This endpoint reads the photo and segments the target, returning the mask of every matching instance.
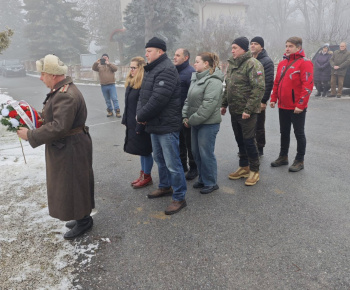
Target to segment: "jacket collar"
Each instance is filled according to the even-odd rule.
[[[244,62],[248,59],[252,57],[252,55],[250,51],[247,51],[247,52],[235,59],[232,57],[231,56],[229,60],[228,60],[234,67],[238,67]]]
[[[157,59],[149,64],[147,64],[144,68],[146,72],[150,71],[160,63],[164,61],[164,60],[168,58],[166,53],[165,53],[162,55]]]
[[[257,59],[259,60],[263,58],[268,56],[267,51],[263,48],[261,52],[257,55]]]
[[[67,77],[63,80],[57,83],[54,87],[50,92],[51,93],[48,93],[46,98],[44,102],[42,103],[45,104],[50,97],[54,94],[62,87],[65,85],[69,84],[73,82],[72,78],[69,76],[65,76]]]
[[[299,51],[293,54],[291,54],[288,56],[285,54],[284,53],[283,59],[292,60],[292,61],[299,58],[303,58],[305,57],[305,53],[303,49],[300,49]]]
[[[189,66],[189,60],[187,60],[181,64],[177,66],[176,67],[177,71],[180,72],[185,69],[185,68]]]

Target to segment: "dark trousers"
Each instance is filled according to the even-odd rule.
[[[331,77],[331,95],[342,95],[343,85],[345,76],[343,76],[332,74]],[[336,89],[338,85],[338,92],[336,92]]]
[[[257,114],[253,114],[247,119],[242,119],[242,114],[237,114],[231,113],[231,122],[237,144],[239,148],[239,167],[245,167],[249,165],[251,171],[258,172],[260,164],[259,159],[257,147],[255,138],[255,134],[257,118]]]
[[[304,126],[305,128],[306,108],[301,114],[295,114],[293,110],[279,109],[279,116],[281,139],[281,143],[280,156],[287,156],[288,154],[290,142],[290,138],[291,124],[293,124],[294,132],[297,142],[297,154],[295,159],[303,162],[306,148],[306,140]]]
[[[256,138],[257,146],[258,148],[262,148],[265,147],[266,142],[265,133],[265,124],[266,114],[266,110],[264,110],[260,112],[262,113],[257,114],[256,131]]]
[[[179,141],[180,140],[179,144],[180,148],[180,156],[181,162],[184,167],[187,167],[187,158],[188,156],[189,164],[190,168],[192,168],[196,169],[197,167],[195,162],[194,159],[191,148],[191,128],[186,128],[184,125],[180,131]]]
[[[328,81],[315,81],[314,83],[316,88],[319,93],[324,93],[328,92],[328,91],[330,88],[330,82]]]

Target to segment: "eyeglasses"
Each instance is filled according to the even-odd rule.
[[[136,67],[130,67],[130,70],[136,70],[138,68]]]

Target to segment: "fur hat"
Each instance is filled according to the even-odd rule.
[[[250,42],[250,43],[255,42],[259,44],[260,44],[261,47],[264,48],[264,39],[262,37],[258,36],[257,36],[253,38],[252,38]]]
[[[152,47],[161,49],[165,52],[167,48],[166,47],[166,43],[162,39],[155,37],[154,37],[148,41],[145,47],[145,48]]]
[[[41,59],[36,61],[36,67],[38,72],[43,72],[54,75],[64,75],[67,73],[68,69],[66,65],[56,56],[51,54],[45,56],[45,57]]]
[[[236,44],[237,45],[247,52],[249,49],[249,40],[245,37],[239,37],[235,39],[232,43],[232,44]]]

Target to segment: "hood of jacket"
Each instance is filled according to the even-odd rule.
[[[230,63],[234,66],[232,67],[238,67],[248,59],[250,59],[252,56],[251,52],[249,51],[240,56],[235,59],[232,57],[229,58],[228,61]]]
[[[206,70],[202,72],[198,73],[199,72],[194,72],[192,75],[191,81],[196,80],[198,81],[198,84],[202,84],[206,82],[206,80],[210,79],[211,78],[218,78],[222,83],[224,79],[224,75],[222,72],[219,68],[215,68],[215,70],[212,75],[211,73],[210,75],[209,70]]]

